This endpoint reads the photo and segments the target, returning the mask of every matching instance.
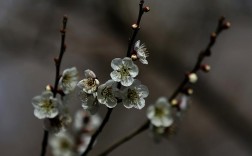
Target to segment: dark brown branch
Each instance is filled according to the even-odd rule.
[[[141,0],[139,4],[139,12],[136,24],[133,24],[132,26],[133,32],[132,36],[129,40],[127,52],[127,57],[130,57],[131,53],[131,50],[136,36],[140,28],[140,24],[142,16],[144,12],[143,3],[144,5],[144,0]]]
[[[109,119],[113,109],[112,108],[108,108],[108,110],[104,119],[101,125],[92,137],[87,148],[83,154],[80,156],[85,156],[92,150],[93,146],[93,145],[95,141],[98,136],[102,131]]]
[[[210,56],[211,54],[211,49],[215,43],[217,38],[223,30],[225,30],[229,28],[230,27],[230,23],[223,17],[222,16],[219,20],[216,30],[216,31],[211,34],[210,41],[207,46],[205,50],[201,52],[198,56],[197,62],[196,62],[194,67],[193,68],[190,72],[191,73],[195,73],[199,70],[200,70],[201,63],[203,62],[204,58]],[[143,132],[147,129],[149,124],[150,124],[149,120],[146,120],[144,124],[140,126],[138,130],[133,132],[127,136],[121,139],[113,144],[106,150],[97,156],[104,156],[108,154],[121,145],[139,134]],[[169,100],[170,101],[171,101],[176,98],[179,93],[183,91],[185,86],[189,81],[187,75],[170,97]],[[147,123],[148,125],[146,125]]]
[[[194,66],[190,73],[195,73],[200,70],[200,67],[202,63],[205,58],[210,56],[211,54],[211,49],[214,45],[218,36],[219,36],[221,32],[222,32],[230,27],[230,23],[226,21],[227,20],[223,17],[222,16],[219,20],[216,30],[212,33],[210,37],[210,41],[207,46],[206,49],[199,53],[197,61]],[[171,101],[176,98],[179,93],[183,90],[185,86],[189,81],[188,77],[186,75],[184,79],[178,87],[173,93],[168,100]]]
[[[128,141],[136,136],[140,134],[146,130],[148,129],[150,123],[149,122],[148,120],[147,122],[137,129],[123,138],[118,141],[117,141],[114,143],[107,149],[97,156],[105,156],[111,152],[122,144]]]
[[[60,67],[63,56],[64,53],[66,48],[65,43],[65,37],[67,21],[67,17],[65,15],[63,18],[63,26],[61,30],[60,29],[61,35],[61,45],[60,50],[59,57],[54,59],[56,68],[56,72],[55,81],[54,87],[52,91],[53,92],[53,96],[56,97],[58,91],[58,87],[60,76]],[[44,130],[44,134],[42,143],[41,156],[45,156],[46,154],[46,152],[48,141],[49,132],[46,130]]]

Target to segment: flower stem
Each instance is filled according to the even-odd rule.
[[[60,67],[63,56],[64,53],[66,48],[65,41],[65,37],[67,21],[67,17],[65,15],[63,18],[63,26],[61,30],[60,29],[61,35],[61,45],[60,50],[59,57],[54,59],[56,68],[55,82],[54,87],[52,91],[53,93],[53,97],[57,97],[56,96],[58,92],[58,87],[60,76]],[[49,132],[46,130],[44,130],[44,134],[42,143],[41,156],[45,156],[46,155],[46,151],[48,142]]]
[[[85,156],[92,150],[93,146],[94,143],[99,134],[100,134],[108,121],[112,112],[113,108],[108,108],[106,115],[101,125],[92,137],[90,141],[88,146],[83,154],[81,154],[81,156]]]
[[[105,156],[111,152],[122,144],[128,141],[136,136],[140,134],[146,130],[148,129],[149,125],[149,121],[147,121],[147,122],[134,131],[118,141],[117,141],[114,143],[108,148],[97,156]]]

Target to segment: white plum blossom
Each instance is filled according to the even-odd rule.
[[[80,131],[85,133],[85,134],[89,133],[90,134],[94,133],[98,127],[99,127],[101,123],[101,119],[99,115],[95,114],[96,115],[92,115],[88,112],[83,110],[78,110],[80,111],[77,111],[75,115],[74,128],[76,131]]]
[[[35,96],[32,100],[32,104],[34,107],[34,114],[37,118],[42,119],[49,118],[53,118],[58,115],[59,111],[59,107],[60,103],[57,98],[55,98],[53,97],[53,93],[50,91],[43,91],[41,95]]]
[[[166,98],[165,97],[161,97],[156,101],[155,105],[152,105],[148,107],[147,112],[147,117],[154,126],[159,127],[169,127],[173,122],[173,120],[171,108]]]
[[[73,68],[66,69],[64,70],[62,75],[59,81],[59,85],[61,89],[62,89],[65,94],[68,94],[74,90],[78,82],[78,72],[76,68],[77,67],[71,67]]]
[[[111,63],[111,67],[112,67],[114,71],[113,72],[112,71],[110,75],[112,79],[113,80],[117,82],[122,82],[120,83],[124,86],[131,86],[134,81],[134,77],[136,77],[138,75],[139,71],[138,67],[134,64],[131,58],[126,57],[122,59],[121,58],[117,58],[113,59]]]
[[[85,74],[85,78],[82,80],[78,82],[77,86],[79,87],[85,92],[89,94],[91,94],[97,91],[97,90],[99,83],[98,79],[96,77],[95,73],[92,71],[88,69],[89,70],[85,70],[84,72]]]
[[[77,156],[77,155],[74,151],[75,145],[74,138],[69,134],[65,132],[63,133],[59,133],[58,135],[54,135],[50,138],[49,143],[52,149],[52,152],[54,156]]]
[[[135,43],[134,47],[134,51],[136,52],[137,57],[141,63],[146,64],[148,64],[148,62],[146,58],[150,55],[149,54],[145,45],[146,44],[140,44],[140,40],[139,40]]]
[[[98,110],[100,105],[97,99],[96,94],[96,93],[91,94],[87,94],[87,93],[81,90],[79,94],[79,96],[81,100],[83,109],[91,113],[91,114],[95,114]]]
[[[118,95],[119,91],[117,88],[117,82],[116,82],[112,80],[108,80],[105,84],[103,84],[98,87],[97,96],[98,101],[102,104],[105,104],[107,107],[112,108],[116,106],[117,104],[117,100],[116,95]]]
[[[124,89],[123,92],[122,96],[123,96],[122,102],[125,107],[127,108],[131,108],[133,107],[137,109],[141,109],[145,106],[145,102],[144,98],[146,98],[149,94],[148,88],[144,85],[143,86],[139,80],[135,80],[133,84],[131,86]]]

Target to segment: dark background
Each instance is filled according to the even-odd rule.
[[[145,42],[150,52],[149,66],[139,64],[140,72],[139,79],[149,87],[150,95],[147,100],[147,105],[154,103],[159,96],[169,96],[183,78],[184,72],[191,69],[201,49],[205,47],[208,42],[210,33],[215,29],[218,17],[224,14],[232,23],[232,28],[221,35],[213,50],[213,55],[204,62],[212,65],[212,71],[208,74],[199,73],[200,78],[195,87],[195,93],[192,99],[192,105],[180,125],[178,134],[170,140],[165,140],[156,145],[146,132],[133,139],[114,151],[110,156],[127,156],[131,155],[146,156],[162,155],[177,156],[248,156],[252,155],[252,139],[251,100],[252,86],[251,82],[252,50],[252,0],[246,0],[165,0],[147,0],[146,4],[151,7],[151,11],[143,17],[141,30],[137,38]],[[34,117],[31,102],[31,98],[41,93],[46,84],[53,84],[55,72],[53,58],[59,54],[60,36],[59,30],[62,17],[66,13],[69,17],[67,36],[67,51],[64,57],[62,68],[75,66],[79,69],[82,78],[84,69],[91,69],[96,73],[102,83],[109,79],[111,70],[110,63],[113,58],[126,56],[127,41],[131,34],[130,26],[136,19],[138,11],[138,0],[77,0],[73,1],[61,0],[0,0],[0,136],[0,156],[32,156],[39,155],[43,131],[41,121]],[[138,127],[145,119],[146,106],[143,110],[126,109],[122,106],[117,106],[113,112],[110,120],[100,137],[91,155],[95,155],[105,148],[114,141]],[[74,95],[70,103],[72,113],[81,108],[80,101]],[[100,113],[103,117],[107,108],[102,107]]]

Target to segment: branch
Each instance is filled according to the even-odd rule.
[[[118,147],[122,144],[128,141],[139,134],[140,134],[146,130],[148,129],[150,123],[149,122],[148,120],[147,122],[137,129],[123,138],[118,141],[114,142],[111,146],[100,154],[97,156],[105,156]]]
[[[56,68],[56,72],[54,88],[52,89],[53,93],[53,95],[55,98],[58,92],[58,87],[60,76],[60,67],[63,56],[64,53],[66,48],[65,43],[65,37],[67,21],[67,17],[65,15],[63,18],[63,26],[61,30],[60,29],[61,35],[61,45],[60,50],[59,57],[54,59]],[[44,134],[42,143],[42,147],[40,156],[45,156],[46,154],[46,152],[48,141],[49,132],[46,130],[44,130]]]
[[[149,7],[143,7],[144,1],[145,0],[140,0],[139,7],[139,12],[136,24],[133,24],[132,26],[133,32],[132,36],[129,40],[129,42],[126,56],[129,57],[131,56],[131,49],[132,49],[135,38],[140,28],[140,24],[142,17],[142,16],[144,13],[149,11]],[[112,113],[113,109],[114,108],[108,108],[108,110],[104,119],[101,125],[95,133],[91,138],[91,141],[90,141],[88,146],[84,153],[80,156],[86,156],[92,149],[94,143],[96,139],[103,129],[108,121],[111,113]],[[119,82],[117,87],[120,89],[121,88],[121,84]]]
[[[209,57],[211,54],[211,49],[214,45],[218,36],[225,30],[229,28],[231,24],[223,17],[222,16],[219,20],[216,30],[216,31],[211,34],[210,41],[207,46],[206,49],[201,52],[200,53],[194,67],[193,68],[190,72],[191,73],[195,73],[201,69],[201,64],[205,58],[205,57]],[[148,119],[144,124],[139,127],[136,131],[134,131],[125,137],[114,143],[110,146],[104,151],[100,154],[97,156],[105,156],[107,155],[115,149],[129,140],[147,130],[150,123]],[[187,75],[170,97],[169,100],[170,102],[177,97],[178,94],[183,91],[185,86],[189,81],[188,77]]]

